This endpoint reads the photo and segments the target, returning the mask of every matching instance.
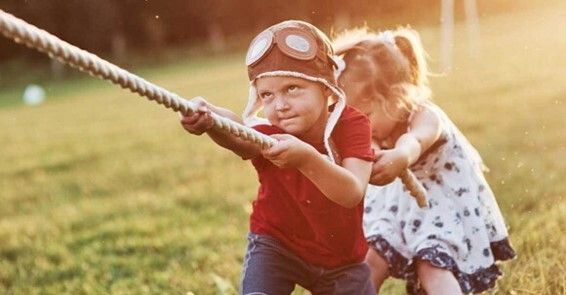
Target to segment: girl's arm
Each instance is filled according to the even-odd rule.
[[[261,148],[254,144],[239,138],[231,134],[225,133],[212,128],[213,122],[210,112],[213,112],[223,117],[225,117],[241,124],[243,124],[241,118],[234,113],[226,109],[218,107],[208,103],[202,98],[198,97],[191,100],[192,102],[197,104],[197,109],[198,111],[190,115],[184,116],[181,119],[181,123],[186,130],[192,134],[199,135],[206,132],[209,137],[216,143],[221,146],[232,151],[244,159],[250,159],[259,156],[261,152]]]
[[[428,108],[424,107],[414,114],[412,119],[409,123],[409,131],[400,136],[396,142],[394,148],[390,150],[378,151],[376,161],[373,165],[370,183],[376,185],[384,185],[390,183],[411,165],[417,161],[421,154],[433,145],[439,137],[441,132],[440,120],[436,113]]]
[[[400,136],[395,145],[395,149],[402,151],[407,157],[408,165],[409,166],[416,162],[422,153],[432,146],[438,139],[441,133],[440,119],[436,113],[427,107],[422,107],[419,111],[414,114],[412,119],[409,123],[408,132]]]
[[[314,183],[317,188],[330,200],[346,208],[352,208],[358,205],[364,195],[371,171],[371,162],[351,157],[343,159],[342,166],[336,164],[329,161],[313,147],[288,134],[271,135],[279,141],[276,145],[262,152],[263,156],[279,167],[293,167],[297,169],[310,180]]]

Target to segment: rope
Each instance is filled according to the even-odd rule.
[[[109,81],[171,109],[186,114],[190,114],[196,111],[196,105],[176,94],[154,84],[115,65],[95,55],[70,44],[45,31],[38,28],[12,15],[0,10],[0,32],[7,38],[48,55],[52,58],[95,77]],[[232,134],[243,139],[257,144],[263,148],[267,148],[276,144],[276,140],[253,129],[211,112],[214,123],[213,128],[226,133]],[[407,171],[401,179],[413,196],[424,195],[424,190],[411,172]]]
[[[196,112],[196,105],[176,94],[154,84],[88,52],[70,44],[42,30],[0,10],[0,29],[2,34],[8,38],[44,53],[51,57],[91,75],[111,82],[156,102],[166,107],[185,114]],[[235,135],[245,140],[256,143],[263,147],[269,147],[275,144],[276,140],[243,125],[213,113],[211,113],[215,128]]]

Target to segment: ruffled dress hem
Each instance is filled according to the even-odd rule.
[[[420,249],[412,259],[407,259],[400,253],[384,238],[380,235],[375,235],[367,238],[369,245],[381,256],[388,262],[390,274],[394,277],[407,280],[407,294],[425,294],[419,283],[414,262],[416,260],[426,260],[436,267],[450,270],[454,275],[464,293],[480,293],[495,287],[496,281],[502,274],[496,262],[509,260],[514,258],[516,254],[507,238],[489,244],[494,257],[495,262],[486,268],[481,268],[473,273],[465,273],[459,269],[454,259],[448,253],[441,251],[439,246]]]

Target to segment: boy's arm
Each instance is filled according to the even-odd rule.
[[[321,154],[317,152],[313,156],[305,159],[304,163],[299,169],[308,179],[312,181],[315,185],[327,198],[344,207],[348,208],[352,208],[356,207],[365,195],[366,187],[369,181],[372,166],[371,162],[356,158],[345,158],[342,162],[343,167],[327,161]]]
[[[437,114],[428,108],[424,107],[421,110],[414,114],[413,118],[409,123],[409,131],[401,136],[400,136],[395,145],[395,149],[405,152],[404,153],[408,158],[408,164],[409,166],[416,162],[422,153],[432,146],[438,139],[441,133],[441,129],[440,120]]]
[[[232,151],[242,158],[247,159],[252,159],[260,155],[261,149],[258,145],[242,139],[231,134],[224,133],[218,130],[214,129],[210,129],[206,132],[212,140],[221,146]],[[226,109],[217,107],[215,106],[209,105],[212,111],[219,115],[230,119],[238,123],[243,124],[242,119],[237,115],[231,111]]]
[[[297,169],[311,181],[327,198],[340,205],[347,208],[352,208],[358,205],[363,198],[370,175],[371,171],[371,162],[352,157],[343,158],[342,167],[329,161],[312,146],[289,134],[276,134],[271,136],[279,141],[276,145],[268,149],[262,151],[262,155],[268,160],[278,167],[285,168],[291,167]]]
[[[198,111],[190,115],[182,117],[181,122],[184,128],[189,132],[196,135],[199,135],[205,132],[214,142],[223,147],[230,150],[245,159],[249,159],[257,157],[261,152],[261,148],[255,144],[239,138],[234,135],[212,128],[213,122],[209,112],[213,112],[223,117],[225,117],[241,124],[243,124],[241,118],[231,111],[223,108],[217,107],[205,101],[203,98],[198,97],[191,100],[192,102],[197,104],[197,109]]]

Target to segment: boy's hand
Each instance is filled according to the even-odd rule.
[[[200,135],[213,127],[214,123],[210,114],[211,112],[207,102],[204,98],[200,97],[196,97],[190,100],[197,106],[197,111],[189,115],[181,115],[181,123],[184,129],[190,133],[196,135]]]
[[[263,157],[270,161],[279,168],[299,168],[306,160],[313,151],[316,153],[316,149],[308,144],[289,134],[275,134],[270,136],[279,141],[279,142],[270,148],[262,150]]]
[[[377,185],[383,185],[387,184],[391,182],[400,175],[402,171],[408,168],[409,161],[408,157],[402,150],[398,149],[392,149],[390,150],[385,150],[377,151],[376,154],[377,159],[374,163],[372,167],[372,173],[370,179],[370,184]]]

